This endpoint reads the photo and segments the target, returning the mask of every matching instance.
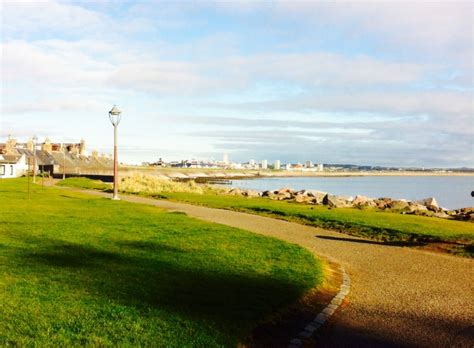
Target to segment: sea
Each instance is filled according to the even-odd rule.
[[[474,198],[470,195],[474,188],[474,176],[364,176],[362,177],[278,177],[232,180],[231,186],[244,189],[265,190],[275,190],[281,188],[291,188],[297,190],[317,190],[337,195],[347,195],[351,196],[362,195],[374,198],[387,197],[396,199],[419,200],[430,197],[434,197],[440,206],[447,209],[455,209],[474,206]]]

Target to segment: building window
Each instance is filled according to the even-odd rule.
[[[5,165],[0,165],[0,176],[4,176],[5,174]]]
[[[13,176],[14,174],[14,166],[12,165],[10,165],[10,175]]]

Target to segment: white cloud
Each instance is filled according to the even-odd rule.
[[[87,10],[80,6],[72,4],[63,4],[59,2],[51,0],[23,1],[8,1],[2,1],[1,10],[2,14],[2,29],[5,36],[13,34],[24,37],[34,34],[49,35],[81,34],[94,31],[105,24],[106,18],[97,12]]]
[[[305,1],[277,1],[276,6],[269,6],[277,15],[290,19],[305,20],[316,26],[327,25],[332,25],[335,31],[341,31],[355,35],[362,35],[372,37],[377,37],[387,44],[395,44],[399,47],[408,45],[416,49],[420,48],[441,50],[445,53],[457,53],[452,51],[457,48],[470,51],[472,56],[473,1],[422,1],[321,1],[317,2]]]
[[[79,111],[85,112],[90,111],[103,111],[104,105],[108,105],[108,103],[104,101],[86,99],[79,97],[74,98],[72,97],[60,98],[45,98],[17,104],[10,104],[2,108],[2,112],[7,114],[28,113],[49,112],[51,113],[56,112]]]
[[[36,86],[54,86],[84,86],[95,87],[99,84],[104,81],[112,67],[111,65],[105,62],[94,58],[93,56],[82,50],[80,46],[57,41],[53,42],[47,41],[33,43],[22,41],[10,41],[1,44],[2,58],[1,56],[2,78],[7,86],[10,82],[21,83],[27,83]]]
[[[301,53],[299,54],[276,54],[258,55],[224,60],[221,64],[226,64],[220,68],[230,73],[232,77],[245,76],[250,79],[254,76],[264,79],[273,80],[285,80],[290,82],[301,83],[311,86],[358,86],[362,85],[367,86],[378,84],[395,84],[415,82],[421,79],[425,73],[433,69],[433,67],[409,63],[396,63],[383,61],[366,56],[346,57],[338,54],[324,53]],[[213,66],[219,65],[217,61]]]

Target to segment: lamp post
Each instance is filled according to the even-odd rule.
[[[115,200],[119,200],[118,193],[118,169],[117,146],[117,129],[119,122],[120,124],[121,116],[121,112],[117,107],[115,104],[112,109],[109,112],[109,118],[111,122],[114,127],[114,176],[113,195],[112,199]]]
[[[62,147],[63,149],[63,175],[62,177],[64,181],[66,176],[66,171],[65,167],[66,163],[66,148],[63,143]]]
[[[37,167],[36,158],[36,144],[38,139],[36,135],[34,135],[32,139],[33,141],[33,183],[36,183],[36,165]]]

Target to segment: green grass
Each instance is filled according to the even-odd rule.
[[[338,230],[348,233],[370,237],[384,241],[474,241],[474,224],[466,222],[447,220],[435,218],[411,215],[406,215],[389,212],[383,212],[370,209],[341,208],[331,209],[324,206],[313,206],[284,201],[276,201],[264,198],[248,198],[236,196],[210,195],[196,195],[177,193],[165,193],[165,198],[220,208],[266,214],[287,219],[297,219],[303,222],[320,227]]]
[[[82,345],[157,346],[183,347],[190,346],[235,346],[246,338],[257,324],[297,301],[307,291],[322,281],[322,264],[307,251],[297,246],[237,229],[204,222],[149,206],[98,198],[64,190],[33,185],[31,200],[27,196],[25,179],[0,180],[0,346],[59,346]]]
[[[65,179],[58,182],[57,186],[64,186],[80,188],[84,188],[97,190],[104,191],[112,191],[112,184],[103,182],[99,180],[92,180],[87,178],[81,177],[71,177]]]
[[[224,209],[228,209],[272,216],[285,219],[295,220],[320,227],[338,230],[346,233],[355,234],[384,241],[442,241],[455,242],[459,241],[470,243],[474,240],[474,224],[467,222],[448,220],[436,218],[379,211],[372,209],[340,208],[332,209],[325,206],[317,206],[307,205],[286,201],[277,201],[265,198],[251,198],[219,194],[208,190],[205,194],[199,194],[172,192],[160,194],[156,197]],[[82,178],[77,187],[92,189],[98,184],[93,180]],[[66,179],[63,185],[70,186]]]
[[[217,208],[234,210],[269,216],[302,223],[386,242],[405,245],[418,245],[426,243],[439,242],[454,243],[447,250],[456,254],[470,257],[474,256],[473,244],[474,238],[474,224],[469,222],[448,220],[437,218],[378,211],[374,209],[339,208],[333,209],[323,206],[313,206],[284,201],[277,201],[264,198],[248,198],[239,196],[221,195],[209,191],[205,194],[198,194],[174,192],[161,194],[156,197],[202,205]],[[92,189],[93,181],[83,178],[82,187]]]

